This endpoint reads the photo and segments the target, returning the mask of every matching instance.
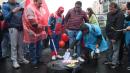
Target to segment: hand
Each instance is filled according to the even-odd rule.
[[[127,32],[127,29],[123,29],[123,32]]]
[[[31,30],[30,29],[29,33],[32,37],[33,35],[36,36],[36,34]]]
[[[117,41],[112,39],[111,42],[114,43]]]
[[[99,46],[100,45],[96,44],[96,48],[99,48]]]
[[[20,11],[21,7],[17,7],[12,10],[13,13],[18,13],[16,12]]]
[[[130,26],[129,26],[125,29],[128,31],[130,31]]]

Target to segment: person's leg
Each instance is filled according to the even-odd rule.
[[[80,45],[81,41],[79,41],[76,45],[76,47],[77,57],[80,57],[81,55],[81,46]],[[75,40],[78,33],[78,31],[74,31],[74,36]]]
[[[9,43],[10,45],[9,33],[8,32],[4,32],[3,34],[3,38],[1,43],[2,51],[2,57],[5,58],[10,56],[10,48]]]
[[[106,52],[106,59],[104,63],[105,64],[111,64],[112,60],[113,51],[113,47],[112,43],[108,38],[108,42],[107,40],[109,46],[107,51]]]
[[[114,43],[113,44],[113,50],[112,63],[112,68],[114,68],[118,65],[116,64],[119,64],[119,52],[120,44],[120,40],[119,40]]]
[[[72,43],[75,39],[75,34],[74,30],[66,30],[69,37],[69,47],[70,47]],[[73,49],[72,47],[73,51],[73,55],[74,57],[78,54],[76,54],[75,45]]]
[[[69,37],[69,48],[70,46],[74,40],[75,39],[74,36],[74,31],[70,30],[67,30],[67,33]]]
[[[55,33],[52,34],[52,38],[50,39],[50,49],[51,49],[51,56],[52,56],[52,60],[55,60],[56,59],[56,53],[54,48],[56,48],[56,46],[55,46],[55,38],[56,36],[55,36]],[[55,46],[55,47],[54,46]]]
[[[24,58],[24,51],[23,47],[24,49],[23,44],[23,32],[22,31],[18,31],[18,42],[17,40],[18,44],[18,54],[19,58],[18,56],[20,62],[26,64],[28,64],[30,62]]]
[[[37,50],[35,43],[30,43],[29,45],[30,55],[31,59],[31,63],[34,65],[37,64],[36,53],[36,48]]]
[[[17,61],[17,45],[18,35],[17,37],[18,33],[18,32],[16,28],[9,28],[9,32],[11,44],[11,59],[13,62],[13,66],[14,68],[18,68],[19,66],[18,62]]]
[[[128,65],[127,70],[130,70],[130,43],[128,46]]]
[[[121,42],[119,52],[119,63],[122,64],[123,64],[122,60],[123,58],[124,46],[125,39],[124,38],[124,34],[122,38],[121,37]]]
[[[36,52],[37,62],[42,62],[40,60],[42,53],[42,49],[44,44],[43,44],[42,40],[39,40],[36,45]]]
[[[0,60],[2,57],[2,49],[1,45],[3,34],[1,30],[0,31]]]
[[[80,46],[81,42],[80,40],[76,45],[76,49],[77,57],[78,60],[84,62],[85,61],[81,56],[81,44]],[[74,35],[73,37],[75,41],[76,39],[76,37],[79,31],[73,31]]]

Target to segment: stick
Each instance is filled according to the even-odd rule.
[[[54,50],[56,53],[57,56],[57,52],[53,39],[51,38],[52,43],[54,48]]]

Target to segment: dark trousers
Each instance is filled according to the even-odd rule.
[[[130,42],[128,46],[127,45],[128,51],[128,66],[130,66]]]
[[[0,60],[2,57],[2,49],[1,45],[3,34],[3,33],[0,29]]]
[[[122,36],[121,41],[119,53],[119,62],[121,62],[123,58],[123,54],[125,47],[125,35],[123,35],[123,38]]]

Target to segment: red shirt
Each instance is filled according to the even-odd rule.
[[[67,14],[65,18],[65,23],[66,29],[75,30],[79,30],[80,26],[83,22],[87,22],[88,20],[86,12],[82,10],[78,13],[80,14],[76,14],[76,12],[74,8],[72,9],[70,9]]]

